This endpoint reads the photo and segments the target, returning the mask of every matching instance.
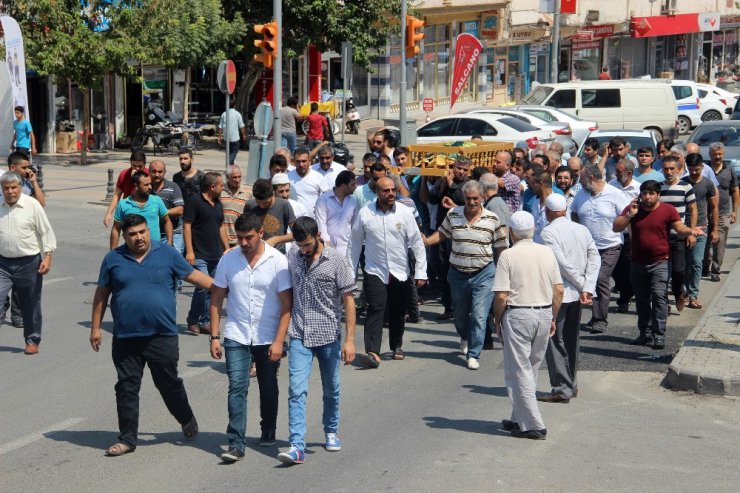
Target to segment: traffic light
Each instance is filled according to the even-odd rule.
[[[406,41],[405,45],[406,51],[406,58],[412,58],[420,53],[420,47],[418,44],[426,35],[422,32],[416,32],[417,29],[423,29],[425,22],[407,14],[406,19]]]
[[[262,39],[258,39],[254,41],[254,46],[261,49],[262,53],[254,55],[254,61],[263,64],[265,68],[270,69],[272,68],[274,58],[277,52],[277,24],[275,21],[262,25],[255,25],[253,29],[255,33],[262,36]]]

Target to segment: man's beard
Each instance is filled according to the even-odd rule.
[[[310,260],[316,253],[318,249],[319,245],[319,244],[318,240],[314,240],[314,245],[312,251],[309,253],[304,253],[301,249],[301,254],[304,258],[306,260]]]

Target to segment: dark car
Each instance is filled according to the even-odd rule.
[[[736,176],[740,178],[740,120],[722,120],[718,121],[710,121],[704,122],[695,129],[687,141],[689,143],[695,143],[699,145],[702,156],[708,162],[710,158],[709,153],[709,145],[715,142],[720,142],[724,144],[725,150],[725,155],[724,159],[732,165],[735,172]]]

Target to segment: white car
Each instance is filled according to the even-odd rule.
[[[572,130],[570,126],[567,122],[553,122],[542,119],[540,117],[521,111],[513,110],[510,108],[484,108],[486,109],[468,111],[467,114],[485,114],[509,116],[521,120],[534,126],[541,130],[549,131],[556,135],[556,139],[563,147],[565,152],[572,154],[576,152],[578,145],[572,138]]]
[[[530,114],[547,121],[568,123],[572,131],[572,138],[579,147],[590,133],[599,129],[598,123],[595,121],[584,120],[556,108],[544,106],[530,105],[515,105],[510,108]]]
[[[555,136],[552,132],[541,130],[528,123],[509,116],[484,114],[458,114],[438,118],[421,126],[417,130],[417,143],[421,144],[430,143],[441,143],[453,141],[468,141],[475,135],[480,135],[483,141],[494,142],[509,142],[516,143],[522,141],[528,141],[531,145],[535,140],[541,143],[549,143],[555,140]]]
[[[677,107],[679,130],[679,134],[684,134],[689,133],[691,129],[696,127],[704,121],[719,120],[724,118],[726,105],[712,98],[708,98],[702,99],[699,89],[699,84],[692,81],[684,80],[672,80],[671,85],[676,99]]]
[[[729,119],[736,102],[740,96],[737,94],[709,84],[697,83],[696,85],[703,109],[707,108],[702,117],[702,121],[713,121],[723,119]]]
[[[629,146],[629,154],[636,158],[637,150],[641,147],[650,147],[653,151],[655,157],[657,148],[658,138],[656,132],[649,130],[604,130],[593,132],[589,134],[588,138],[596,138],[600,146],[605,142],[607,143],[614,137],[619,136],[623,137]],[[579,148],[577,156],[585,160],[583,150],[585,145],[582,143]]]

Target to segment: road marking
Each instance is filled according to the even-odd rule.
[[[67,277],[55,278],[47,280],[44,280],[44,285],[46,285],[58,282],[69,280],[75,278],[73,276],[69,276]]]
[[[45,437],[45,435],[61,431],[76,425],[86,420],[86,418],[81,418],[71,418],[54,424],[44,429],[0,446],[0,456],[16,450]]]

